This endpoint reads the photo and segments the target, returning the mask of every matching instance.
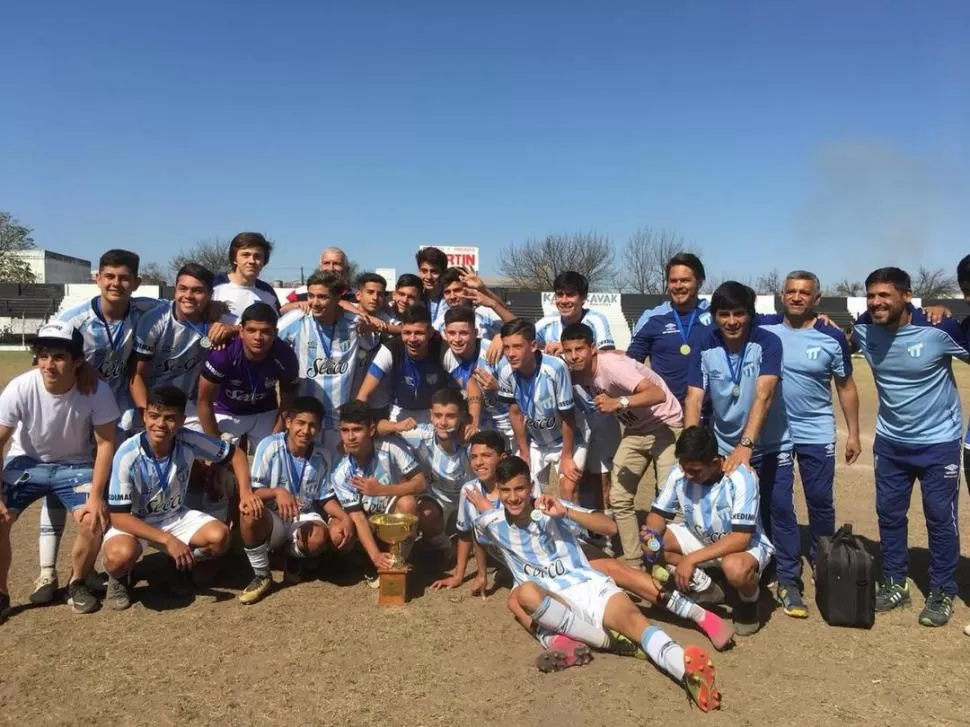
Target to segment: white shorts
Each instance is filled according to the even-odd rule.
[[[589,418],[591,424],[585,470],[592,473],[607,473],[612,471],[614,457],[620,443],[620,431],[619,422],[615,416],[598,416]]]
[[[244,435],[248,436],[250,450],[254,451],[261,441],[272,434],[278,414],[277,409],[267,412],[245,415],[239,415],[216,412],[215,417],[220,432],[234,444],[238,444],[239,439]]]
[[[218,520],[207,514],[199,511],[186,508],[182,508],[174,513],[164,517],[158,518],[144,519],[145,523],[174,537],[188,546],[192,538],[200,529],[209,523]],[[126,535],[135,537],[126,532],[111,526],[104,537],[104,542],[117,535]],[[143,549],[147,546],[162,550],[160,546],[143,539],[138,538],[139,542]]]
[[[597,577],[589,581],[571,586],[563,590],[556,592],[556,595],[569,603],[574,613],[580,616],[585,621],[596,628],[604,628],[603,621],[605,610],[609,601],[615,594],[624,592],[612,580],[595,571]]]
[[[541,449],[534,443],[530,443],[529,462],[533,483],[543,489],[549,485],[550,469],[553,465],[558,466],[561,460],[562,449],[561,445],[555,449]],[[587,449],[583,443],[574,447],[573,458],[578,470],[583,471],[587,456]]]
[[[307,523],[319,523],[325,527],[328,525],[320,514],[313,512],[300,514],[297,520],[285,523],[273,509],[268,510],[272,521],[272,529],[269,544],[271,550],[276,550],[288,543],[296,541],[296,535],[300,528]]]
[[[682,554],[686,555],[697,551],[706,546],[697,537],[684,523],[671,523],[667,527],[678,543]],[[751,547],[745,551],[757,560],[759,574],[763,573],[772,556],[772,551],[759,544]],[[720,559],[700,563],[700,567],[720,567]]]
[[[417,424],[424,424],[431,423],[430,413],[430,409],[424,410],[403,409],[397,405],[392,405],[390,411],[389,420],[393,422],[403,421],[408,418],[413,418]]]

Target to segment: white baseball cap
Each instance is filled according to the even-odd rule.
[[[39,347],[46,345],[62,348],[79,357],[83,355],[83,335],[68,323],[58,320],[53,320],[44,324],[39,328],[34,345]]]

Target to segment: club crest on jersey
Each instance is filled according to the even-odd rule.
[[[808,359],[813,360],[817,360],[822,350],[821,346],[814,346],[806,349],[806,355]]]
[[[911,357],[916,358],[920,358],[922,354],[924,344],[921,342],[907,346],[907,352]]]
[[[710,312],[703,312],[698,317],[698,321],[703,325],[708,326],[712,324],[712,318]]]
[[[426,374],[425,378],[428,384],[432,386],[437,385],[438,377],[437,373],[431,372]]]

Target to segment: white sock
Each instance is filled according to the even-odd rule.
[[[712,581],[709,575],[701,568],[696,567],[690,581],[690,591],[696,593],[705,591],[712,585]],[[667,565],[668,571],[672,574],[676,572],[676,567],[672,565]]]
[[[66,520],[66,510],[61,502],[55,496],[47,496],[43,501],[40,515],[39,554],[39,560],[42,574],[52,576],[56,574],[57,555]]]
[[[667,610],[683,618],[689,619],[697,623],[701,621],[705,615],[705,611],[686,596],[675,590],[670,592],[664,604]]]
[[[684,649],[674,641],[665,632],[654,626],[648,626],[642,635],[640,642],[642,647],[653,662],[679,682],[683,679],[685,673],[684,660]]]
[[[211,556],[202,549],[200,548],[193,548],[192,552],[196,562],[200,562],[208,560],[214,556]]]
[[[610,637],[604,629],[594,626],[577,617],[571,609],[555,599],[546,596],[532,615],[533,620],[546,628],[597,648],[606,648],[610,643]]]
[[[257,546],[244,548],[247,557],[255,574],[263,577],[268,576],[270,572],[269,563],[269,543],[265,542]]]

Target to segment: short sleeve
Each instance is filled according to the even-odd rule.
[[[277,446],[277,438],[270,436],[262,439],[256,449],[251,467],[251,483],[253,488],[267,487],[271,487],[271,466],[273,458],[273,454]]]
[[[456,517],[456,529],[458,533],[470,533],[474,528],[474,522],[477,514],[475,509],[469,500],[466,492],[467,488],[478,486],[475,482],[464,485],[460,493]]]
[[[215,438],[203,433],[183,428],[177,434],[184,444],[190,448],[196,458],[217,464],[222,464],[228,461],[232,455],[234,447],[229,441]]]
[[[132,454],[130,449],[123,446],[117,450],[113,458],[112,470],[109,482],[107,498],[109,511],[119,513],[131,513],[133,497],[133,487],[132,476],[134,471]]]
[[[414,450],[420,450],[429,440],[433,440],[434,436],[434,428],[432,424],[424,423],[415,426],[415,428],[407,431],[399,432],[398,435],[406,444]]]
[[[755,532],[758,523],[760,499],[758,482],[754,474],[746,466],[742,465],[729,476],[732,487],[732,508],[731,523],[732,531],[739,532]]]
[[[224,381],[227,373],[226,370],[225,352],[220,350],[212,350],[207,356],[201,372],[202,377],[214,383],[220,384]]]
[[[21,395],[24,378],[18,378],[6,386],[0,394],[0,425],[11,428],[15,428],[23,418],[23,413],[21,403]]]
[[[499,369],[497,378],[498,384],[497,398],[501,401],[510,404],[516,403],[516,383],[514,375],[509,365],[504,365]]]
[[[832,361],[831,372],[838,379],[845,379],[853,374],[853,366],[848,342],[843,332],[835,327],[828,327],[824,330],[833,340],[836,346]]]
[[[771,376],[782,377],[783,359],[783,348],[780,339],[775,335],[766,331],[762,331],[759,341],[762,351],[761,361],[759,371],[759,376]]]
[[[341,461],[331,469],[329,478],[331,487],[339,502],[346,512],[360,511],[363,507],[363,498],[361,492],[349,484],[349,468],[345,466],[346,459]]]
[[[381,345],[371,362],[368,368],[368,374],[378,381],[381,381],[385,375],[391,371],[393,367],[393,357],[390,350],[385,346]]]
[[[610,349],[615,348],[615,342],[607,318],[603,315],[596,315],[596,324],[594,327],[597,349]]]
[[[399,478],[405,480],[413,476],[420,468],[419,462],[409,448],[402,442],[397,442],[391,441],[389,453],[394,467],[397,471]]]
[[[93,396],[91,412],[92,416],[91,420],[94,427],[97,427],[117,421],[122,416],[114,397],[113,393],[107,383],[103,381],[99,381],[95,392]]]
[[[671,471],[659,493],[655,499],[651,507],[651,511],[656,513],[668,520],[675,518],[678,497],[677,494],[677,487],[683,476],[683,472],[679,466],[675,466]]]
[[[557,407],[559,411],[569,411],[575,408],[574,393],[568,370],[564,364],[556,366],[555,377],[555,381],[557,400]]]

